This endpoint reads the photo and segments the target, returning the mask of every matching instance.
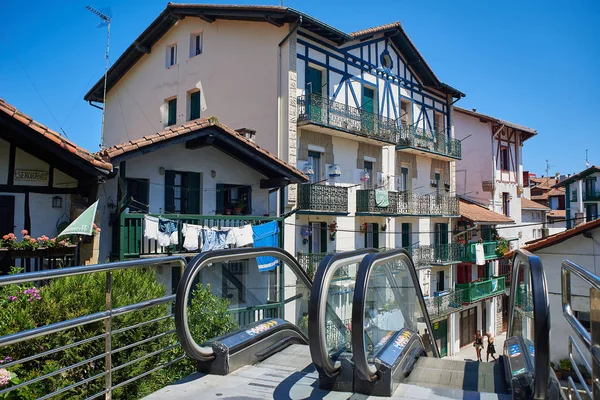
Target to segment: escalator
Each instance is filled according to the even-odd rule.
[[[199,397],[204,398],[350,398],[357,395],[390,397],[400,399],[421,398],[558,399],[558,386],[549,366],[549,321],[546,283],[540,260],[525,252],[518,252],[513,263],[508,336],[499,363],[481,363],[441,359],[414,266],[408,253],[402,249],[380,252],[370,248],[327,256],[318,267],[313,284],[293,256],[278,248],[249,248],[217,251],[197,256],[186,269],[178,287],[174,312],[178,337],[186,354],[196,362],[198,373],[152,395],[149,399]],[[229,300],[229,314],[236,319],[236,327],[216,337],[195,340],[194,316],[190,314],[194,286],[211,284],[211,292]],[[270,269],[260,269],[261,265],[276,265]]]

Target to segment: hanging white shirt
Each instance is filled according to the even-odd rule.
[[[482,243],[476,243],[475,248],[476,264],[481,266],[486,264],[485,259],[484,247]]]

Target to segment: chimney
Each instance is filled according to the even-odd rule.
[[[256,130],[255,130],[248,128],[240,128],[235,130],[242,136],[254,143],[255,142]]]
[[[473,113],[474,112],[477,112],[477,109],[476,108],[472,108]]]

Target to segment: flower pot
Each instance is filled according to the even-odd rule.
[[[558,380],[562,380],[562,371],[558,370],[556,371],[554,371],[556,376]]]
[[[240,215],[242,212],[242,208],[237,207],[232,210],[234,210],[234,214],[236,215]]]
[[[225,209],[224,214],[227,215],[231,215],[231,209]]]

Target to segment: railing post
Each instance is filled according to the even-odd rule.
[[[106,289],[105,294],[106,310],[110,313],[109,317],[105,319],[105,373],[106,371],[105,380],[105,400],[112,400],[112,272],[108,271],[106,274]]]

